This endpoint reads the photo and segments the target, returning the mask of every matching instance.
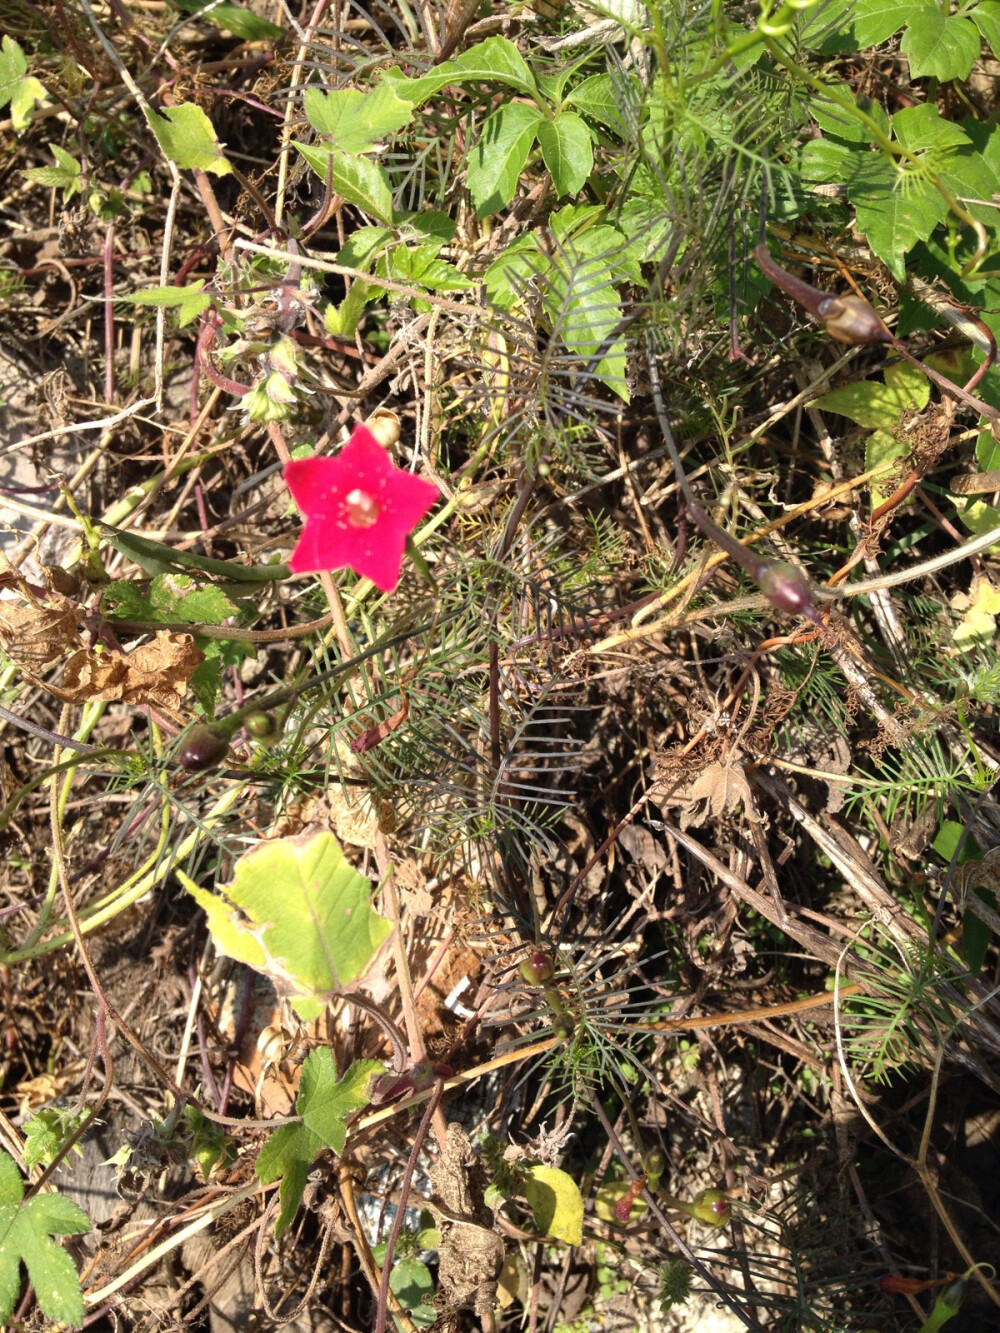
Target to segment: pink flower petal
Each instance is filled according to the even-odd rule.
[[[296,503],[305,516],[305,526],[288,564],[295,573],[350,567],[384,591],[392,592],[398,584],[407,536],[440,496],[436,486],[394,466],[391,457],[365,426],[357,426],[338,456],[290,461],[284,469],[284,478]],[[352,521],[349,499],[358,491],[377,508],[377,518],[366,527]]]

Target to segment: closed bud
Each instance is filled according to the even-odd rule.
[[[642,1167],[647,1176],[647,1182],[650,1189],[655,1189],[666,1167],[666,1158],[663,1152],[658,1149],[652,1149],[645,1154],[642,1161]]]
[[[189,772],[200,772],[219,766],[229,753],[229,737],[221,727],[211,724],[197,724],[189,729],[182,740],[177,757],[179,765]]]
[[[522,978],[529,985],[536,986],[541,985],[550,980],[554,974],[554,966],[550,957],[542,951],[536,951],[520,962],[519,970]]]
[[[271,370],[290,382],[294,380],[298,373],[298,356],[296,344],[289,338],[282,338],[272,345],[268,351],[267,360]]]
[[[958,1313],[964,1299],[967,1287],[967,1274],[954,1279],[942,1289],[937,1298],[932,1315],[932,1320],[935,1315],[944,1317],[941,1322],[952,1317]]]
[[[274,713],[262,711],[248,714],[244,719],[243,724],[248,735],[261,744],[270,744],[280,736],[280,725]]]
[[[832,297],[819,303],[818,315],[827,333],[836,340],[851,345],[858,345],[890,342],[891,336],[872,307],[864,298],[853,293],[840,297]]]
[[[812,604],[812,592],[805,574],[796,566],[788,562],[775,562],[764,567],[757,578],[760,586],[771,605],[790,614],[815,614]]]

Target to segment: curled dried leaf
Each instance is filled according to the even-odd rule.
[[[83,616],[78,608],[66,604],[62,598],[56,598],[52,606],[32,605],[13,600],[0,602],[0,645],[12,659],[33,672],[38,672],[79,646],[79,628]]]
[[[158,630],[154,640],[128,653],[79,649],[66,663],[62,695],[68,702],[81,702],[91,699],[126,702],[135,705],[150,704],[171,708],[176,707],[186,691],[191,677],[205,658],[190,635]]]

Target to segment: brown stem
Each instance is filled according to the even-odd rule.
[[[113,404],[115,385],[114,360],[114,261],[115,227],[112,222],[107,229],[102,254],[104,289],[104,304],[105,368],[105,400],[109,405]]]
[[[396,1244],[405,1219],[406,1202],[412,1185],[412,1178],[432,1120],[438,1108],[444,1088],[444,1081],[438,1078],[415,1136],[402,1181],[396,1213],[386,1244],[378,1293],[378,1304],[375,1333],[384,1333],[386,1326],[392,1260]]]

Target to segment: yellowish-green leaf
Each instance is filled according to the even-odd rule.
[[[993,641],[996,631],[995,617],[1000,611],[1000,589],[995,588],[986,577],[975,577],[970,594],[959,594],[951,600],[952,607],[963,612],[963,619],[951,636],[960,647],[973,647],[988,644]]]
[[[880,430],[869,436],[866,442],[865,459],[865,470],[870,471],[882,464],[895,463],[906,457],[910,445],[903,439]],[[872,481],[871,486],[871,505],[874,510],[889,497],[894,487],[881,482]]]
[[[820,410],[834,412],[847,417],[865,428],[877,430],[887,430],[900,425],[906,412],[924,410],[929,400],[929,384],[925,376],[916,368],[905,363],[888,367],[885,372],[885,382],[869,381],[847,385],[823,395],[814,401],[814,406]]]
[[[251,932],[237,910],[226,900],[197,885],[182,871],[177,871],[178,877],[183,885],[207,915],[209,929],[217,951],[260,972],[267,972],[267,956],[263,948]]]
[[[571,1245],[581,1245],[584,1208],[583,1199],[575,1180],[564,1171],[540,1164],[530,1164],[524,1183],[524,1191],[536,1224],[543,1234],[562,1240]]]
[[[997,529],[998,545],[1000,545],[1000,509],[976,499],[952,495],[951,499],[965,527],[976,536],[982,535]]]
[[[303,96],[304,106],[310,125],[326,138],[328,148],[354,153],[368,152],[380,141],[407,125],[413,119],[413,105],[399,95],[391,81],[383,80],[366,94],[354,89],[342,89],[324,92],[314,86],[307,88]]]
[[[196,103],[187,103],[165,109],[162,115],[150,109],[145,113],[165,157],[181,169],[200,169],[221,176],[232,173],[232,166],[225,157],[217,140],[213,126],[204,111]]]
[[[327,997],[360,976],[392,926],[372,909],[370,883],[347,862],[335,837],[326,831],[263,842],[236,862],[234,882],[219,887],[219,895],[208,893],[183,875],[182,882],[208,914],[210,932],[219,951],[269,975],[280,994],[288,996],[299,1015],[309,1019],[320,1012]]]

